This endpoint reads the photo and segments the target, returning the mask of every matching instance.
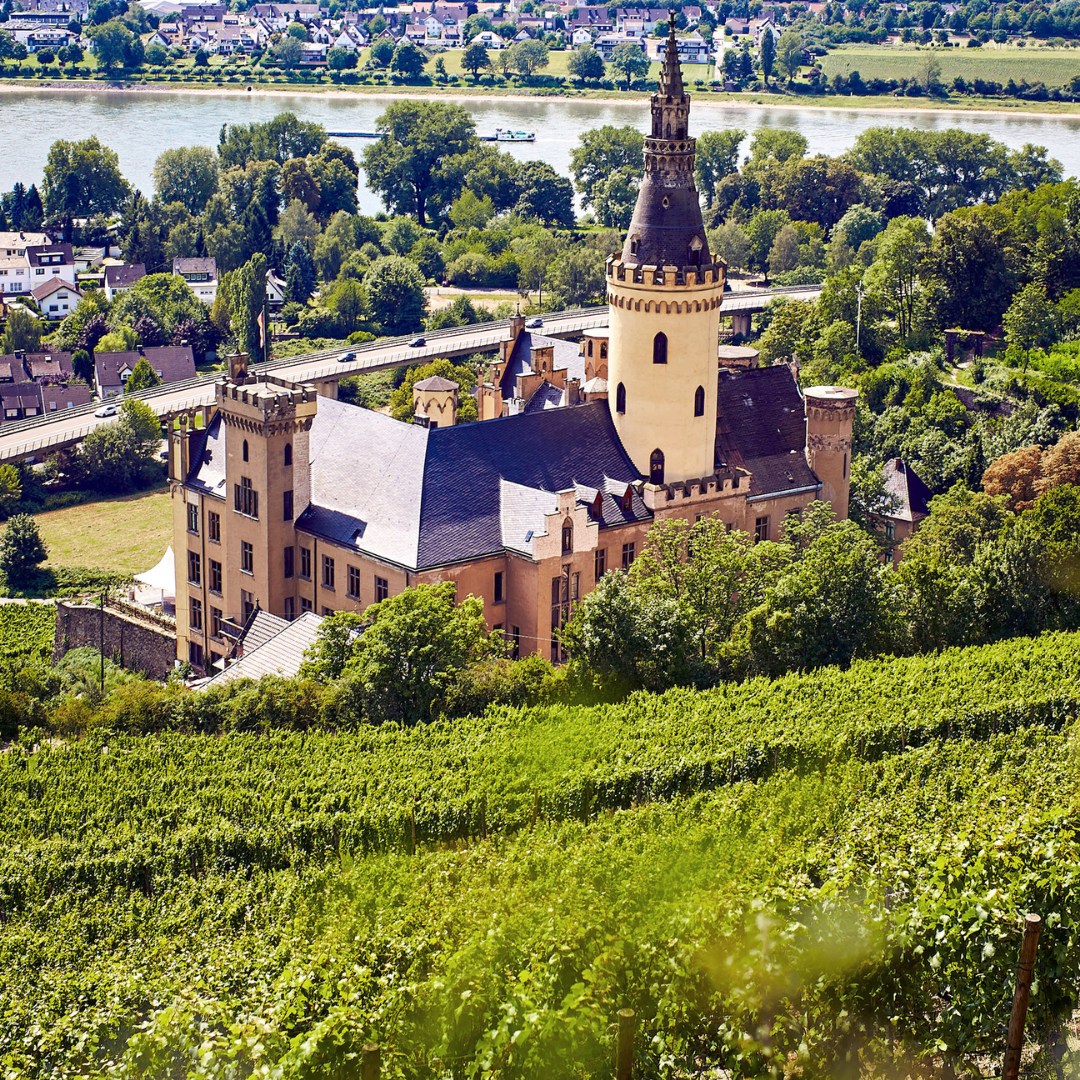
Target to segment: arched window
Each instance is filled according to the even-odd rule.
[[[608,353],[608,346],[606,340],[600,344],[600,359],[607,359]]]
[[[703,386],[698,386],[695,392],[694,403],[694,416],[699,417],[703,416],[705,412],[705,392]]]
[[[650,482],[661,486],[664,482],[664,453],[658,448],[652,452],[650,459]]]
[[[616,396],[616,412],[619,414],[624,414],[626,410],[626,392],[623,384],[619,383],[617,387]]]
[[[655,335],[653,346],[653,364],[666,364],[668,355],[668,343],[666,335],[662,332]]]
[[[284,465],[288,467],[292,466],[293,460],[293,452],[291,443],[286,443],[284,449]]]
[[[242,444],[242,460],[246,463],[249,459],[249,448],[247,440],[245,439]]]
[[[571,518],[566,518],[562,527],[562,555],[572,554],[574,545],[573,540],[574,527]]]

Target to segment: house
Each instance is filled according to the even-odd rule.
[[[71,243],[31,245],[25,249],[25,257],[29,272],[29,291],[51,279],[60,280],[72,287],[76,285],[74,255]]]
[[[4,30],[15,41],[24,45],[29,53],[37,52],[42,49],[54,50],[69,44],[77,36],[65,28],[44,26],[37,23],[11,19],[4,26]]]
[[[610,60],[615,50],[618,46],[628,42],[641,49],[643,54],[647,54],[647,45],[645,40],[629,38],[616,34],[601,34],[595,39],[594,46],[598,52],[605,61]]]
[[[146,274],[145,265],[141,263],[133,264],[120,264],[110,263],[104,267],[104,289],[107,300],[111,303],[116,296],[131,289],[137,281],[141,280]]]
[[[66,384],[47,384],[40,387],[43,413],[48,414],[92,403],[92,395],[89,387],[80,381],[74,381]]]
[[[607,7],[601,6],[590,5],[576,7],[567,21],[567,29],[571,31],[581,28],[587,29],[596,34],[608,34],[614,32],[615,24]]]
[[[43,414],[40,387],[34,382],[16,382],[11,384],[0,384],[0,422],[7,422],[29,418]]]
[[[217,295],[218,279],[216,260],[212,257],[204,258],[174,258],[172,270],[173,274],[182,277],[198,298],[208,305],[213,303]]]
[[[54,350],[49,352],[29,352],[16,355],[16,359],[21,360],[24,371],[31,381],[46,384],[57,384],[66,383],[74,377],[72,352],[60,350]]]
[[[0,255],[0,296],[16,296],[25,294],[30,291],[30,270],[24,253],[17,255]]]
[[[267,675],[291,677],[298,673],[309,649],[315,645],[323,618],[311,612],[305,612],[291,622],[257,610],[237,639],[232,651],[237,654],[235,659],[224,658],[225,667],[208,681],[207,686],[216,686],[238,679],[258,679]]]
[[[314,67],[327,64],[328,45],[322,43],[310,42],[300,42],[300,62],[302,66]]]
[[[128,379],[141,357],[145,357],[163,384],[182,381],[196,376],[193,351],[190,346],[162,346],[117,352],[98,352],[95,356],[95,391],[101,400],[121,394]]]
[[[50,320],[61,320],[76,309],[83,295],[75,285],[70,285],[58,277],[51,277],[43,284],[35,287],[31,293],[44,316]]]
[[[283,306],[285,299],[286,282],[273,269],[269,269],[266,274],[267,305],[271,311],[277,311]]]
[[[585,27],[578,27],[571,35],[571,44],[575,49],[584,45],[592,44],[593,39],[593,32]]]
[[[51,238],[43,232],[24,232],[0,231],[0,257],[7,257],[24,255],[28,247],[42,247],[51,243]]]
[[[492,31],[485,30],[478,33],[474,36],[473,41],[478,42],[486,48],[490,50],[500,50],[505,47],[506,43],[498,34]]]
[[[694,33],[687,35],[681,35],[676,38],[679,59],[682,64],[709,64],[711,57],[709,44],[699,35]],[[664,47],[664,42],[649,42],[650,59],[657,60],[662,58]]]
[[[885,559],[897,565],[902,558],[901,546],[916,530],[921,521],[928,515],[932,493],[921,479],[903,459],[895,458],[886,462],[883,468],[884,489],[892,501],[892,507],[888,513],[873,515],[875,527],[884,535],[887,545]]]

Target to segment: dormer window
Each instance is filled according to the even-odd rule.
[[[636,257],[639,252],[639,240],[636,238],[631,238],[630,243],[630,252],[631,256]]]

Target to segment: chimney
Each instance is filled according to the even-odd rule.
[[[248,354],[242,353],[233,353],[228,356],[228,368],[230,381],[237,385],[242,385],[246,382],[248,373]]]

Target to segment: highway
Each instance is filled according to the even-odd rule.
[[[509,321],[502,321],[429,332],[422,347],[409,347],[411,337],[383,338],[364,344],[336,348],[285,360],[271,361],[253,368],[254,373],[272,373],[292,382],[313,382],[419,363],[439,357],[454,358],[480,352],[495,352],[499,342],[508,337]],[[77,443],[96,428],[113,420],[92,415],[101,402],[94,403],[30,419],[5,422],[0,426],[0,462],[20,460]],[[146,403],[163,419],[210,405],[214,399],[214,383],[220,374],[203,376],[134,394]],[[606,306],[544,314],[542,333],[548,336],[570,337],[608,324],[608,310]],[[773,296],[785,294],[813,300],[821,293],[819,286],[799,286],[765,291],[727,293],[720,315],[762,310]],[[353,352],[354,359],[343,363],[340,357]]]

